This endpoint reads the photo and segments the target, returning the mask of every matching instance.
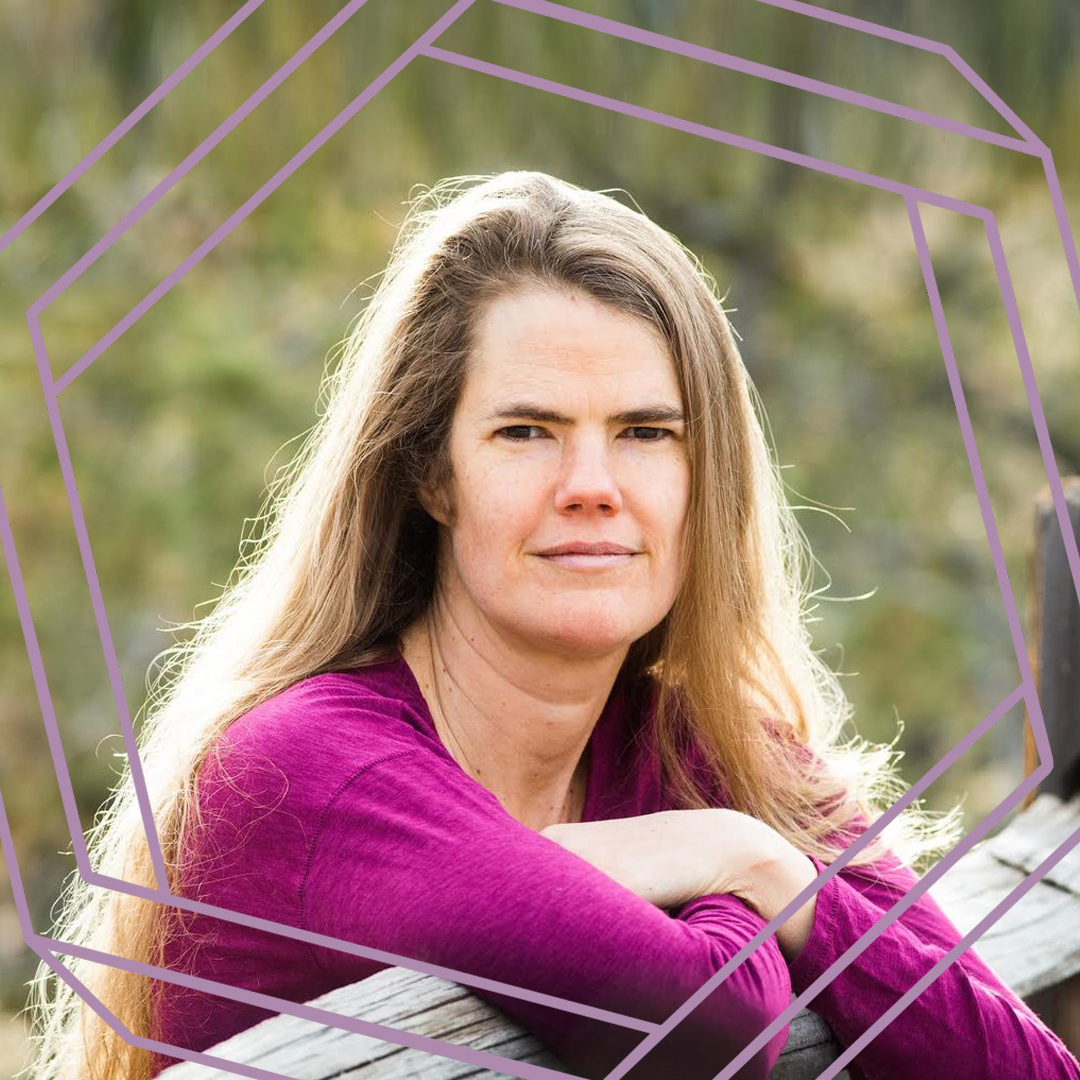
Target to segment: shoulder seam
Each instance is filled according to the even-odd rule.
[[[375,767],[397,758],[414,755],[419,751],[413,748],[392,751],[362,765],[343,781],[326,801],[320,813],[313,835],[308,843],[304,870],[299,889],[298,904],[299,926],[303,929],[308,929],[306,911],[306,891],[311,868],[318,841],[325,827],[327,815],[342,793],[366,772]],[[329,974],[311,942],[306,942],[309,954],[318,968],[325,973]]]

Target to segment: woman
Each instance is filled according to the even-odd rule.
[[[440,184],[413,207],[386,272],[329,384],[328,407],[277,497],[261,547],[176,661],[151,709],[142,753],[174,894],[657,1023],[667,1018],[845,848],[897,787],[886,750],[836,741],[849,707],[806,633],[800,538],[763,436],[749,382],[710,277],[673,236],[617,201],[535,172]],[[907,864],[877,840],[820,891],[627,1075],[713,1077],[917,880]],[[56,936],[299,1002],[372,974],[386,964],[127,897],[92,893],[76,882]],[[1080,1077],[1062,1043],[969,950],[857,1057],[852,1075],[876,1078]],[[960,937],[925,895],[813,1002],[845,1044],[855,1039]],[[202,1050],[267,1016],[265,1011],[78,962],[74,971],[135,1035]],[[60,986],[33,1076],[144,1080],[171,1059],[125,1043]],[[478,989],[535,1033],[579,1076],[604,1076],[642,1039],[640,1032]],[[155,881],[128,782],[93,837],[98,866],[132,882]],[[956,820],[936,824],[910,810],[892,842],[911,861],[951,840]],[[787,1038],[783,1029],[740,1070],[739,1077],[766,1077]]]

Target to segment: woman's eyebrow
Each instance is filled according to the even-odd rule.
[[[558,412],[542,406],[528,402],[514,402],[499,406],[484,419],[489,420],[515,419],[539,421],[554,424],[571,424],[573,419]],[[614,414],[608,417],[608,422],[632,425],[661,422],[676,423],[684,422],[685,417],[681,409],[665,403],[658,403],[643,406]]]

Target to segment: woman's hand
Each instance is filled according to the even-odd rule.
[[[542,830],[541,834],[580,856],[641,897],[663,908],[671,908],[710,893],[730,893],[741,896],[752,889],[755,873],[779,855],[785,842],[772,828],[744,813],[720,808],[714,809],[666,811],[633,817],[592,822],[554,824]]]
[[[817,876],[814,865],[775,830],[752,816],[728,809],[710,808],[698,810],[674,810],[626,818],[591,822],[554,824],[539,833],[578,855],[639,896],[661,908],[673,908],[702,896],[723,892],[737,896],[769,921]],[[810,900],[777,931],[777,941],[789,961],[799,952],[813,925],[815,900]]]

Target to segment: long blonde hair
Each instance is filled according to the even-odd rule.
[[[829,861],[851,840],[845,832],[902,792],[889,748],[839,737],[851,711],[835,675],[813,650],[807,625],[811,583],[808,546],[790,508],[760,420],[764,413],[740,357],[712,276],[679,241],[643,214],[605,193],[588,191],[536,171],[447,179],[414,197],[385,271],[320,393],[320,417],[293,461],[271,485],[258,521],[266,527],[241,545],[241,559],[211,613],[186,627],[193,636],[165,652],[146,701],[140,751],[171,889],[176,887],[179,838],[198,818],[195,773],[223,730],[245,712],[303,678],[378,660],[429,603],[435,583],[436,526],[417,501],[418,486],[448,478],[447,436],[466,372],[478,312],[496,295],[531,284],[577,289],[657,327],[670,348],[688,417],[691,470],[687,571],[669,616],[629,649],[626,670],[653,677],[657,689],[655,729],[665,774],[685,807],[704,806],[700,783],[682,764],[686,739],[693,738],[733,807],[763,820],[806,851]],[[34,1080],[146,1080],[152,1069],[152,1050],[127,1044],[43,964],[33,984],[32,1002],[42,1024],[30,1073]],[[160,963],[166,934],[176,931],[176,908],[88,885],[76,874],[66,883],[54,937],[147,963]],[[97,871],[152,889],[157,882],[129,771],[123,775],[87,837]],[[153,1030],[149,979],[75,958],[67,961],[73,973],[138,1038]],[[912,862],[953,843],[956,818],[936,819],[913,806],[888,834],[891,847]],[[865,865],[883,852],[875,842],[853,862]]]

